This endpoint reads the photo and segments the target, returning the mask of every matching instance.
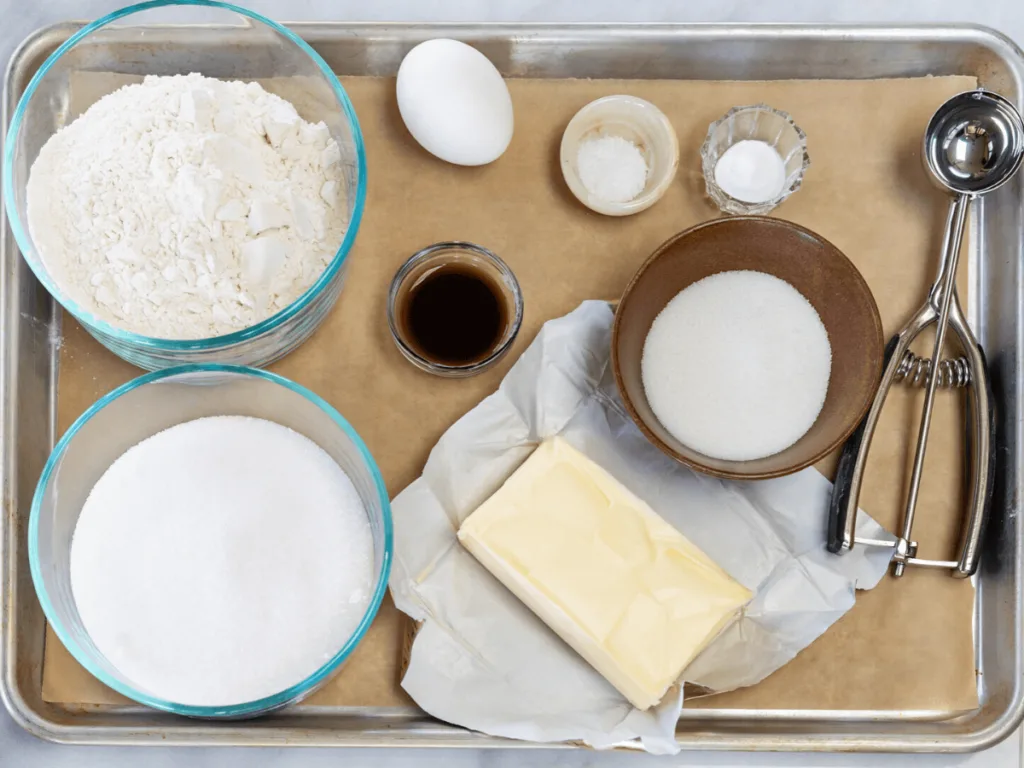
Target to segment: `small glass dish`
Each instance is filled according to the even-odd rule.
[[[707,136],[701,148],[702,169],[708,196],[724,213],[742,215],[761,215],[771,211],[799,189],[810,162],[806,141],[806,135],[795,123],[789,114],[764,104],[732,108],[720,119],[709,126]],[[785,169],[785,179],[781,193],[763,202],[746,202],[727,195],[715,181],[715,169],[720,158],[729,148],[743,140],[762,141],[774,148],[783,160]]]
[[[317,689],[339,670],[368,631],[386,592],[393,550],[393,534],[389,497],[378,467],[359,435],[331,405],[309,390],[275,374],[251,368],[210,364],[181,366],[143,375],[112,391],[89,408],[60,439],[44,468],[33,497],[28,528],[28,549],[31,577],[47,620],[71,655],[102,683],[130,699],[156,709],[190,717],[232,719],[255,716],[297,702]],[[71,590],[70,555],[72,537],[85,500],[106,469],[130,447],[171,426],[206,416],[239,415],[271,420],[308,437],[330,455],[352,480],[362,501],[370,525],[374,551],[373,564],[375,575],[370,600],[362,619],[347,641],[311,675],[277,694],[246,703],[223,706],[193,706],[167,701],[138,688],[109,662],[92,641],[84,627]]]
[[[677,137],[666,115],[653,104],[640,98],[624,95],[612,95],[595,100],[578,111],[564,131],[560,147],[560,160],[563,176],[569,188],[577,199],[591,210],[608,216],[626,216],[646,210],[661,199],[675,177],[679,161],[679,150]],[[619,136],[635,144],[644,156],[648,170],[646,183],[639,195],[625,202],[613,202],[596,197],[587,190],[579,176],[577,162],[580,145],[585,141],[605,136]]]
[[[3,195],[13,234],[25,261],[45,288],[91,335],[116,354],[139,367],[152,370],[187,363],[222,363],[265,366],[289,353],[312,334],[338,299],[347,269],[347,256],[356,238],[366,198],[366,162],[363,141],[354,108],[335,74],[309,44],[285,27],[253,11],[214,0],[155,0],[117,10],[77,31],[45,60],[26,88],[11,119],[4,150]],[[176,75],[194,73],[225,80],[261,81],[268,90],[278,92],[295,104],[302,118],[313,123],[323,120],[340,149],[343,170],[339,206],[347,220],[345,233],[330,263],[312,284],[285,308],[253,325],[225,335],[199,339],[170,339],[145,336],[106,322],[73,296],[50,274],[31,234],[27,217],[27,186],[31,167],[48,138],[75,119],[81,89],[98,95],[114,89],[95,78],[118,73],[117,85],[148,75]],[[129,58],[117,52],[127,47],[139,53]]]
[[[449,241],[428,246],[411,256],[396,273],[390,285],[387,307],[387,318],[393,340],[406,359],[422,370],[442,377],[457,378],[472,376],[492,366],[508,352],[518,333],[523,319],[524,301],[518,281],[506,263],[490,250],[469,242]],[[501,295],[497,297],[503,306],[504,325],[500,334],[483,358],[464,364],[451,364],[431,359],[416,341],[406,322],[404,309],[414,290],[427,278],[438,270],[458,266],[480,273]]]

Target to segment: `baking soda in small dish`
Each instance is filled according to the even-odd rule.
[[[755,140],[741,140],[727,149],[718,160],[714,170],[715,182],[721,190],[731,197],[742,202],[754,204],[768,202],[779,196],[785,188],[786,176],[785,163],[775,148],[766,142]]]
[[[645,341],[641,364],[642,381],[649,404],[658,420],[675,438],[692,449],[712,458],[739,461],[758,459],[778,453],[797,442],[813,425],[825,402],[831,370],[831,349],[826,329],[811,303],[786,281],[764,273],[746,270],[717,273],[694,283],[675,296],[656,317]]]
[[[146,439],[120,456],[100,478],[85,501],[71,544],[70,571],[73,596],[86,631],[105,658],[140,691],[180,705],[225,706],[253,701],[282,692],[307,678],[339,652],[360,623],[368,607],[374,582],[374,548],[367,515],[352,480],[323,449],[306,437],[271,421],[239,416],[216,416],[182,423]]]

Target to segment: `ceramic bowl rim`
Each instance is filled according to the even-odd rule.
[[[612,328],[611,359],[617,390],[632,421],[648,439],[666,455],[699,472],[722,479],[739,480],[756,480],[776,478],[792,474],[816,463],[838,449],[856,430],[869,410],[875,397],[875,390],[870,390],[848,417],[848,423],[824,448],[787,466],[765,471],[742,471],[740,467],[751,462],[743,461],[729,462],[736,470],[726,470],[710,467],[691,457],[680,454],[656,435],[640,415],[626,391],[619,352],[620,328],[623,308],[651,265],[659,259],[681,240],[703,229],[719,226],[731,226],[736,223],[747,222],[779,227],[801,234],[829,248],[847,264],[861,287],[869,298],[870,318],[875,331],[865,343],[876,360],[872,374],[873,380],[880,381],[884,363],[884,342],[882,322],[876,301],[864,277],[846,254],[824,237],[802,226],[786,220],[764,216],[751,215],[722,217],[699,223],[672,236],[661,244],[642,264],[629,281],[616,307]],[[803,436],[793,445],[798,445]]]

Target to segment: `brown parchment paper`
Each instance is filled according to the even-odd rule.
[[[877,299],[887,337],[922,303],[936,271],[947,200],[929,184],[918,151],[929,115],[950,95],[976,86],[973,77],[943,77],[906,80],[749,82],[509,80],[516,116],[515,138],[501,159],[483,168],[454,167],[435,159],[419,148],[404,129],[395,102],[393,79],[344,79],[362,125],[368,160],[368,199],[347,282],[337,307],[310,341],[273,368],[324,396],[350,420],[376,457],[392,496],[417,477],[431,447],[452,422],[491,392],[545,320],[565,314],[587,298],[616,298],[634,271],[659,244],[677,231],[720,214],[704,197],[698,151],[709,124],[734,105],[765,102],[791,113],[807,134],[812,163],[802,190],[773,213],[819,232],[846,253],[860,269]],[[973,586],[943,573],[912,569],[901,581],[888,577],[874,590],[859,594],[856,607],[792,662],[754,688],[690,701],[693,707],[963,710],[977,706],[972,630]],[[499,253],[517,274],[525,296],[525,319],[514,350],[499,366],[470,380],[444,380],[418,371],[403,359],[388,334],[384,308],[389,280],[404,259],[427,244],[447,239],[473,240]],[[668,115],[679,136],[681,159],[678,177],[662,201],[640,215],[615,220],[588,211],[573,198],[561,178],[558,160],[560,135],[572,115],[591,99],[625,92],[653,101]],[[948,557],[955,541],[962,507],[962,422],[955,395],[939,392],[914,534],[924,557]],[[318,705],[410,705],[398,684],[405,622],[388,599],[368,635],[341,673],[309,701]],[[899,386],[893,390],[872,448],[861,506],[892,530],[903,500],[922,395]],[[59,383],[59,432],[63,432],[91,402],[140,371],[114,357],[65,316]],[[47,701],[75,704],[112,704],[124,701],[81,669],[51,632],[45,648],[43,696]],[[113,88],[109,81],[79,88],[74,99],[86,105]],[[831,460],[819,468],[831,475]]]

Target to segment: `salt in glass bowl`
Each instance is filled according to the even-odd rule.
[[[340,668],[366,634],[386,592],[393,552],[393,535],[389,496],[377,465],[359,435],[333,407],[311,391],[280,376],[252,368],[209,364],[181,366],[143,375],[114,390],[90,407],[68,430],[56,446],[44,468],[33,497],[28,529],[29,566],[36,592],[48,622],[71,655],[103,684],[132,700],[159,710],[192,717],[232,719],[255,716],[299,701],[320,687]],[[109,466],[129,448],[169,427],[205,416],[242,415],[274,421],[307,437],[329,454],[353,481],[369,521],[373,544],[374,581],[368,606],[358,626],[332,657],[305,679],[280,692],[258,700],[227,706],[191,706],[168,701],[138,688],[104,657],[84,628],[73,597],[70,574],[71,541],[82,507],[90,491]]]
[[[707,194],[722,212],[739,215],[763,215],[775,208],[799,189],[810,163],[805,134],[787,113],[764,104],[732,108],[720,119],[710,125],[700,153]],[[721,189],[715,179],[715,169],[720,157],[731,147],[742,140],[755,140],[764,142],[773,147],[783,160],[786,174],[782,190],[777,196],[763,202],[747,202],[734,198]]]
[[[564,180],[575,197],[592,211],[611,216],[626,216],[646,210],[662,198],[676,176],[679,160],[679,150],[677,136],[667,116],[652,103],[636,97],[625,95],[611,95],[591,102],[578,111],[566,127],[560,145],[560,161]],[[591,194],[581,180],[577,166],[577,160],[580,144],[588,140],[606,136],[619,136],[635,144],[643,155],[648,168],[646,183],[639,195],[625,202],[608,201]]]
[[[12,117],[5,144],[3,186],[6,210],[17,244],[29,267],[48,292],[96,338],[123,359],[150,370],[186,363],[212,362],[264,366],[287,354],[308,338],[325,318],[339,296],[347,269],[347,257],[357,234],[366,198],[366,162],[363,140],[353,106],[337,78],[318,53],[292,31],[250,10],[214,0],[157,0],[120,9],[82,28],[50,55],[30,81]],[[217,337],[184,340],[149,337],[119,327],[97,316],[70,297],[45,266],[28,228],[26,188],[32,164],[46,141],[60,128],[72,122],[76,84],[85,76],[131,76],[187,74],[193,72],[220,79],[250,81],[277,78],[269,91],[284,87],[303,119],[312,122],[324,121],[341,150],[343,175],[340,193],[348,226],[334,256],[319,278],[287,307],[250,327]],[[139,54],[128,59],[118,52],[129,42]],[[224,55],[226,43],[232,55]]]

